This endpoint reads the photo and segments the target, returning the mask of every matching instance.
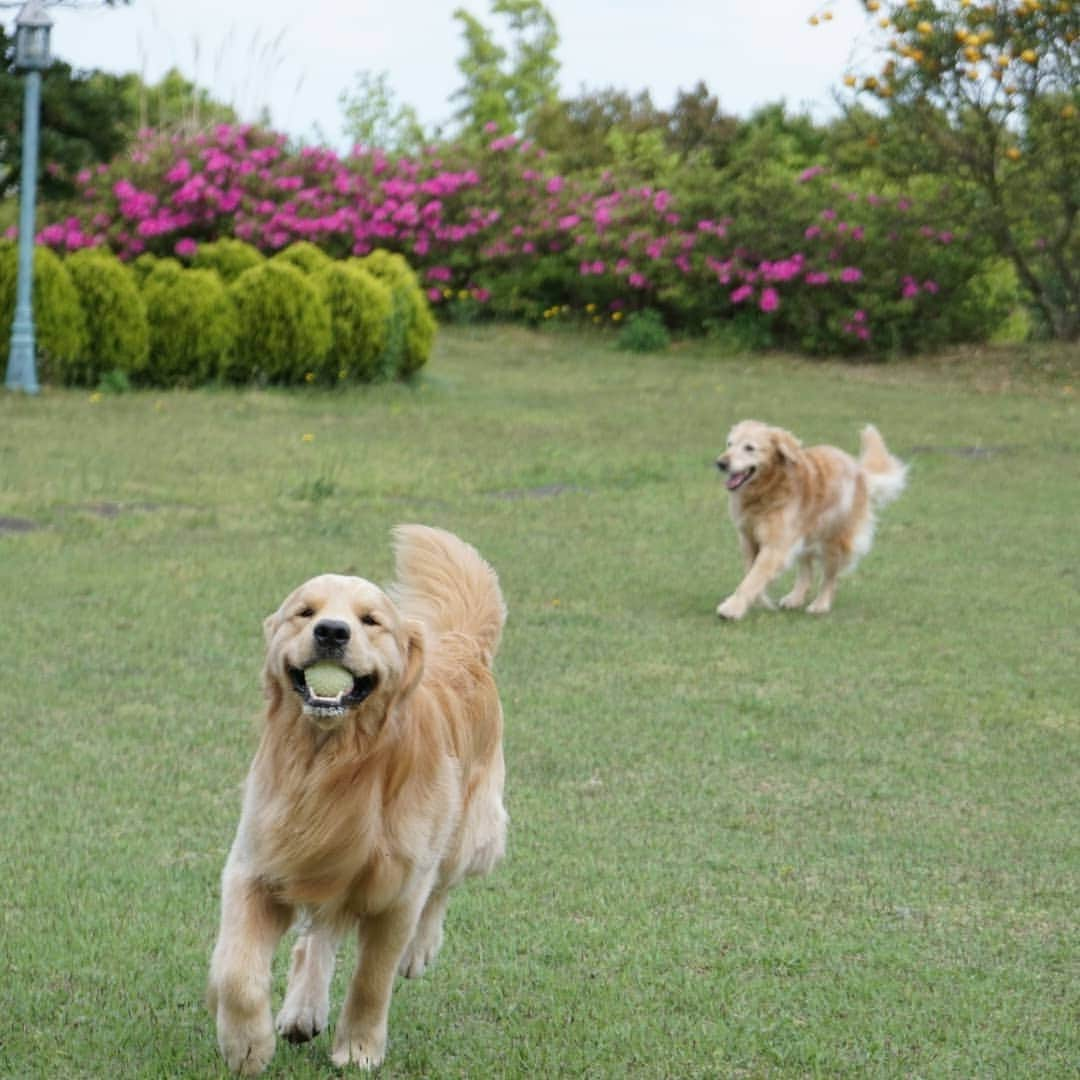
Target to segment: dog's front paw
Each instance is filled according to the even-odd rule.
[[[731,595],[717,607],[716,613],[721,618],[732,621],[741,619],[746,614],[746,604],[734,595]]]
[[[786,610],[799,609],[805,601],[805,595],[791,591],[779,600],[779,607]]]
[[[345,1038],[337,1037],[331,1057],[334,1066],[341,1068],[351,1064],[363,1069],[373,1069],[381,1065],[385,1057],[386,1040],[385,1033],[380,1037],[376,1036],[369,1037]]]
[[[233,1025],[218,1022],[218,1043],[225,1062],[230,1071],[241,1076],[257,1076],[266,1068],[274,1054],[275,1042],[273,1029],[268,1023],[264,1025]]]
[[[328,1019],[328,1003],[315,1005],[306,1002],[290,1003],[287,999],[277,1017],[276,1030],[282,1037],[295,1044],[306,1042],[314,1038],[326,1027]]]
[[[818,615],[830,613],[831,608],[831,600],[823,598],[819,596],[806,609],[807,613]]]

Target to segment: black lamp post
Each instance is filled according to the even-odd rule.
[[[32,303],[34,227],[41,85],[41,72],[51,64],[49,41],[52,22],[45,11],[42,0],[29,0],[18,13],[15,26],[15,67],[26,74],[24,109],[16,302],[6,380],[7,388],[33,394],[38,392],[35,362],[35,342]]]

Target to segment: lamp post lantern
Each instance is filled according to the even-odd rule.
[[[41,73],[51,62],[49,39],[52,22],[44,8],[43,0],[29,0],[18,13],[15,25],[15,67],[26,74],[24,109],[16,302],[6,379],[6,388],[34,394],[38,392],[35,361],[35,342],[32,301],[35,202],[41,86]]]

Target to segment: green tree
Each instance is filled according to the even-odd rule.
[[[1068,341],[1080,338],[1080,32],[1080,6],[1073,0],[905,0],[862,0],[886,38],[884,64],[875,74],[846,76],[846,84],[875,99],[891,122],[880,127],[880,167],[885,171],[918,170],[953,179],[969,190],[971,229],[992,239],[997,251],[1010,261],[1049,334]]]
[[[185,134],[196,132],[221,123],[234,124],[240,119],[232,106],[214,100],[207,91],[189,80],[176,68],[171,68],[156,84],[146,84],[138,75],[130,74],[120,77],[125,108],[125,127],[129,137],[140,129],[151,128]],[[91,82],[113,78],[96,71],[90,76]]]
[[[345,134],[356,144],[378,148],[394,154],[413,154],[429,141],[415,108],[399,101],[389,83],[387,72],[360,71],[355,77],[353,87],[339,94],[338,103],[343,113]]]
[[[80,168],[111,160],[127,143],[122,78],[99,72],[91,73],[75,72],[65,63],[54,61],[42,81],[42,98],[39,165],[39,189],[45,199],[69,197],[74,191],[72,177]],[[14,39],[0,27],[0,196],[9,195],[17,188],[22,150],[23,77],[14,71]]]
[[[512,41],[512,53],[497,43],[491,31],[462,7],[454,11],[454,17],[462,26],[467,51],[457,64],[466,82],[452,96],[463,103],[455,115],[464,133],[479,136],[492,126],[500,132],[524,131],[532,117],[545,105],[557,99],[559,63],[554,54],[560,41],[553,16],[539,0],[494,0],[491,10],[494,15],[505,16]]]

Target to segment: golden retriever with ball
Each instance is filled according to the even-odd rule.
[[[504,853],[507,816],[503,806],[502,711],[491,668],[506,612],[495,573],[471,546],[443,530],[408,524],[395,530],[397,584],[386,591],[361,578],[325,574],[297,588],[265,623],[267,646],[264,681],[268,703],[261,738],[246,780],[241,820],[223,872],[220,932],[211,963],[208,1002],[216,1018],[219,1047],[230,1070],[256,1076],[270,1062],[276,1041],[270,994],[272,958],[277,944],[298,914],[302,916],[276,1032],[294,1043],[311,1039],[328,1024],[329,990],[338,942],[348,928],[357,927],[360,957],[335,1028],[331,1061],[373,1068],[385,1059],[389,1005],[394,977],[421,975],[440,949],[449,890],[467,876],[489,872]]]
[[[794,560],[797,564],[797,576],[791,591],[780,600],[781,608],[799,608],[805,603],[815,577],[815,563],[822,564],[821,589],[806,611],[821,615],[831,609],[839,574],[869,551],[873,538],[875,509],[897,498],[905,486],[906,466],[890,454],[878,430],[870,424],[862,430],[859,460],[832,446],[805,447],[788,431],[748,419],[737,424],[729,434],[725,451],[717,458],[716,465],[725,476],[730,498],[730,510],[739,538],[744,564],[744,578],[733,593],[718,606],[717,614],[724,619],[739,620],[757,600],[769,605],[765,590]]]

